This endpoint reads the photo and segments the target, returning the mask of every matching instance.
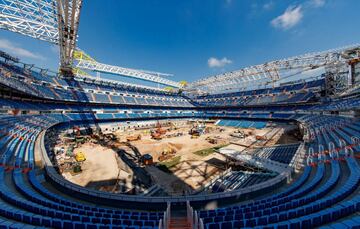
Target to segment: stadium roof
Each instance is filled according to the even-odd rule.
[[[250,86],[271,84],[285,79],[294,75],[302,74],[307,71],[314,70],[320,68],[347,62],[352,59],[360,57],[360,44],[357,44],[321,52],[310,53],[302,55],[269,62],[244,68],[236,71],[228,72],[218,75],[208,77],[189,84],[186,90],[195,91],[201,91],[211,93],[220,93],[224,91],[238,90],[244,88],[249,88]]]

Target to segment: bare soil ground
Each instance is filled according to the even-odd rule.
[[[211,154],[205,157],[194,154],[194,152],[205,149],[223,145],[228,145],[232,141],[242,141],[229,135],[237,128],[230,127],[218,127],[212,124],[207,124],[207,127],[212,127],[213,132],[202,135],[198,138],[192,139],[188,132],[191,126],[187,126],[167,133],[184,133],[184,135],[179,137],[165,138],[158,140],[151,139],[150,132],[145,130],[138,131],[132,130],[127,133],[119,133],[118,138],[123,139],[128,134],[134,135],[141,134],[142,136],[141,140],[130,142],[131,145],[135,147],[141,155],[148,154],[152,155],[154,162],[159,162],[158,158],[162,155],[163,150],[171,148],[177,152],[174,156],[181,156],[180,163],[169,169],[173,172],[170,174],[155,168],[146,169],[161,187],[162,186],[169,194],[176,195],[180,195],[185,193],[189,193],[200,188],[208,182],[215,176],[222,172],[223,168],[218,167],[214,161],[225,162],[225,157],[217,153]],[[247,134],[252,134],[246,140],[250,145],[256,140],[254,135],[264,135],[272,129],[266,128],[264,129],[241,129]],[[218,144],[212,144],[205,139],[209,137],[218,139]],[[235,147],[241,147],[237,145],[232,145]],[[219,131],[220,128],[224,131]]]
[[[79,147],[75,149],[74,152],[75,153],[81,152],[85,154],[86,161],[82,162],[82,172],[74,176],[69,173],[63,173],[63,176],[70,181],[81,186],[93,186],[97,183],[106,183],[106,181],[112,182],[118,178],[119,172],[118,164],[116,158],[116,153],[112,150],[102,146],[89,143],[86,143]]]
[[[149,129],[145,129],[139,130],[131,129],[124,131],[118,131],[114,133],[117,138],[119,143],[126,142],[126,137],[130,135],[141,135],[141,140],[128,142],[125,144],[119,144],[118,149],[122,149],[128,153],[133,154],[137,157],[146,154],[152,155],[155,164],[159,162],[159,157],[165,149],[172,149],[176,152],[174,157],[180,156],[181,160],[178,164],[170,168],[171,173],[167,173],[153,166],[146,166],[145,169],[156,183],[164,189],[169,195],[180,195],[192,192],[200,188],[225,169],[218,164],[225,163],[225,157],[217,153],[213,153],[207,156],[200,156],[193,153],[197,151],[222,145],[226,145],[226,147],[240,151],[246,150],[250,147],[264,145],[268,146],[277,143],[283,134],[283,128],[277,128],[251,129],[241,129],[248,137],[242,139],[230,136],[238,128],[228,127],[219,127],[212,124],[206,124],[207,127],[211,127],[212,131],[197,138],[192,139],[188,132],[191,126],[189,125],[183,125],[175,130],[168,130],[165,135],[179,133],[183,133],[182,136],[166,138],[159,140],[152,140]],[[62,175],[72,182],[84,186],[94,183],[108,180],[119,179],[124,180],[129,179],[128,167],[116,160],[116,153],[112,150],[103,146],[86,143],[74,151],[76,152],[80,151],[84,153],[87,159],[82,166],[83,172],[75,176],[66,173]],[[217,144],[211,144],[205,139],[209,137],[214,138],[218,140]],[[268,140],[260,142],[256,140],[256,135],[261,136],[266,136]]]

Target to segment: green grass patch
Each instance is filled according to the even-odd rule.
[[[168,160],[158,163],[158,167],[167,167],[165,168],[169,169],[175,166],[180,163],[181,157],[182,156],[178,156],[173,158],[169,160]]]
[[[221,148],[226,146],[230,144],[224,144],[222,145],[221,145],[214,147],[201,150],[194,152],[192,152],[196,155],[204,157],[209,155],[215,152]]]

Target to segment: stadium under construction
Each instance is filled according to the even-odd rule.
[[[360,228],[360,44],[276,60],[200,79],[193,82],[178,82],[170,78],[171,74],[115,66],[99,62],[77,46],[78,32],[82,0],[8,0],[0,2],[0,28],[54,44],[60,49],[60,71],[56,72],[36,67],[4,51],[0,51],[0,228],[61,228],[82,229],[109,228],[144,229],[192,228],[198,229],[265,228]],[[146,83],[142,84],[98,77],[93,73],[106,73]]]

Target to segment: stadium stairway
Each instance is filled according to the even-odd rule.
[[[170,208],[170,218],[169,222],[168,229],[192,229],[191,223],[190,223],[187,215],[187,211],[185,209],[177,207],[178,208]]]
[[[191,229],[191,226],[186,217],[171,217],[170,223],[169,225],[169,229]]]

